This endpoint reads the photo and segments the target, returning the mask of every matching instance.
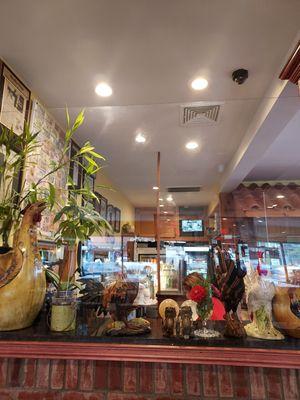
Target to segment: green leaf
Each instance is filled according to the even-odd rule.
[[[67,106],[66,108],[66,113],[67,127],[71,126],[70,125],[70,117],[69,112]]]
[[[56,190],[53,184],[51,183],[49,183],[49,195],[48,200],[50,205],[50,209],[52,209],[54,207],[56,195]]]
[[[79,114],[78,114],[74,123],[72,127],[72,132],[76,131],[82,124],[84,121],[84,110],[85,109],[81,110]]]

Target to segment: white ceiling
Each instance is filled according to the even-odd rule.
[[[300,180],[300,99],[298,98],[294,100],[299,102],[299,111],[290,121],[285,127],[277,138],[272,144],[247,177],[246,179],[251,181],[254,180],[258,181],[263,180]]]
[[[127,0],[52,0],[0,1],[1,11],[0,37],[7,39],[0,42],[0,56],[16,71],[47,106],[62,120],[63,107],[67,104],[73,114],[81,107],[86,107],[86,123],[80,134],[80,140],[90,139],[108,159],[107,173],[117,187],[125,193],[134,205],[152,205],[154,200],[152,189],[155,178],[155,152],[160,149],[162,156],[162,186],[202,185],[203,189],[199,195],[177,200],[197,204],[206,204],[211,201],[221,177],[218,167],[230,161],[273,77],[277,76],[299,28],[300,0],[254,0],[250,1],[232,0]],[[216,125],[186,128],[179,125],[179,104],[201,100],[224,101],[220,122]],[[115,93],[111,98],[101,99],[93,92],[96,83],[103,80],[110,83]],[[231,72],[240,66],[249,69],[250,78],[240,87],[231,81]],[[209,87],[201,93],[193,92],[189,87],[190,80],[200,75],[209,79]],[[150,140],[146,146],[135,146],[134,135],[138,129],[143,129]],[[187,139],[197,139],[200,143],[200,150],[190,155],[183,147]]]

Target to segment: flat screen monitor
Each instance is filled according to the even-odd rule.
[[[181,235],[184,236],[194,236],[203,235],[203,220],[199,219],[194,220],[184,219],[182,220],[181,221],[180,227]]]

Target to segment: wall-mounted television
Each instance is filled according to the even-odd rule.
[[[204,234],[203,220],[199,219],[184,219],[180,220],[180,232],[181,236],[200,236]]]

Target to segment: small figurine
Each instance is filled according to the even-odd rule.
[[[181,332],[184,339],[188,339],[191,335],[192,331],[192,311],[191,307],[187,306],[182,306],[184,307],[181,307],[180,315],[181,319]]]
[[[166,307],[165,312],[165,317],[163,321],[163,335],[167,337],[175,336],[174,335],[175,323],[176,313],[176,309],[173,307]]]

